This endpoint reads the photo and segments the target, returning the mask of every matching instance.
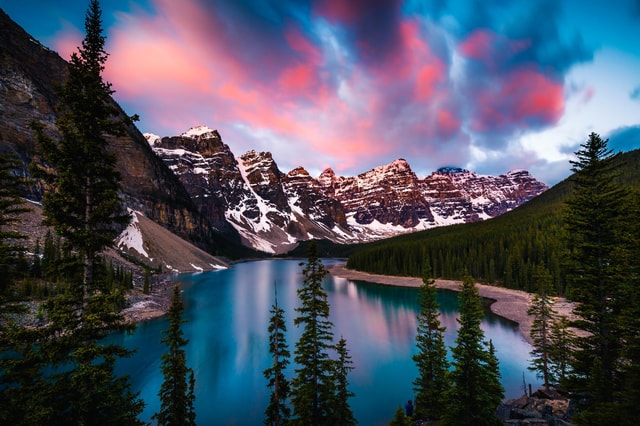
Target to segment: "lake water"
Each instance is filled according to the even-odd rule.
[[[184,287],[183,300],[185,306],[183,332],[189,343],[185,348],[188,366],[194,370],[196,379],[196,420],[199,425],[262,425],[269,394],[262,371],[270,365],[267,328],[274,297],[274,283],[277,284],[279,306],[284,309],[288,329],[287,342],[292,356],[288,377],[294,373],[293,354],[301,330],[294,326],[295,307],[299,306],[296,290],[303,282],[302,269],[297,260],[265,260],[237,264],[229,270],[176,276]],[[350,389],[357,395],[349,401],[360,425],[386,425],[393,417],[395,409],[413,397],[412,383],[418,372],[411,356],[415,353],[416,317],[418,310],[417,289],[371,284],[327,276],[324,283],[331,309],[330,319],[334,325],[335,342],[344,335],[355,368],[349,375]],[[159,408],[158,392],[163,379],[160,369],[160,357],[166,347],[159,342],[163,330],[167,329],[167,321],[163,318],[142,323],[132,335],[114,335],[112,339],[129,348],[137,348],[136,355],[118,363],[118,373],[130,375],[133,387],[147,404],[141,419],[148,420]],[[535,387],[540,383],[527,368],[531,347],[519,333],[515,324],[492,314],[488,311],[481,325],[487,339],[492,339],[497,350],[506,398],[518,397],[523,393],[523,378]],[[457,326],[457,293],[440,291],[438,295],[442,324],[447,327],[445,341],[448,347],[454,345]]]

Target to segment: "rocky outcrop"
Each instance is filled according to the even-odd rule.
[[[498,417],[506,424],[511,425],[533,425],[573,426],[571,419],[577,412],[575,405],[571,400],[565,397],[553,389],[546,391],[543,388],[539,389],[530,396],[524,395],[518,398],[505,401],[497,410]]]
[[[404,159],[399,159],[388,165],[377,167],[356,177],[340,178],[336,177],[332,170],[326,170],[320,177],[319,181],[326,194],[331,196],[341,202],[348,216],[352,217],[355,223],[361,225],[368,225],[375,221],[393,226],[400,226],[404,228],[412,228],[416,226],[422,221],[433,222],[433,216],[430,209],[429,204],[420,190],[418,178]]]

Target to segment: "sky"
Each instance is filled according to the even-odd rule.
[[[283,173],[301,165],[315,177],[329,166],[339,175],[352,176],[404,157],[420,178],[443,166],[459,166],[482,174],[499,175],[514,169],[525,169],[550,186],[570,175],[570,158],[592,131],[609,139],[609,146],[616,152],[640,148],[640,0],[154,0],[102,0],[103,22],[109,56],[103,76],[115,89],[114,96],[127,113],[140,115],[139,130],[163,136],[175,136],[201,124],[217,130],[236,156],[249,150],[270,151]],[[82,41],[88,0],[0,0],[0,8],[35,38],[67,59]]]

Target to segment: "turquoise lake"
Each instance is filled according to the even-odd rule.
[[[185,347],[188,366],[194,370],[196,379],[196,420],[199,425],[262,425],[269,392],[262,371],[270,365],[267,328],[274,297],[274,285],[277,285],[279,307],[284,308],[287,325],[287,342],[292,355],[288,373],[294,375],[293,352],[301,330],[294,326],[295,307],[299,306],[296,292],[303,280],[299,260],[264,260],[236,264],[233,268],[221,271],[179,275],[175,278],[183,287],[184,317],[188,322],[183,325],[184,336],[191,342]],[[415,353],[416,317],[418,310],[417,289],[365,283],[327,276],[324,283],[331,309],[330,319],[333,323],[335,342],[344,335],[355,369],[349,374],[350,388],[357,395],[349,401],[360,425],[385,425],[392,419],[395,409],[413,397],[412,383],[418,373],[411,356]],[[158,392],[163,379],[160,369],[160,357],[166,348],[159,342],[168,322],[161,318],[140,324],[132,335],[112,335],[113,340],[137,351],[134,356],[118,363],[118,374],[130,374],[132,386],[146,403],[142,419],[146,421],[159,409]],[[519,333],[516,324],[490,313],[488,306],[482,325],[486,339],[492,339],[497,351],[506,398],[518,397],[523,394],[523,379],[535,387],[541,382],[527,369],[531,347]],[[442,324],[447,327],[445,340],[448,347],[454,345],[457,326],[457,294],[441,290],[438,295]],[[337,260],[325,260],[327,265]]]

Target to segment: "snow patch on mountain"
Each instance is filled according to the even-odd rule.
[[[150,258],[144,247],[144,242],[141,230],[138,224],[138,215],[143,213],[129,209],[128,212],[131,217],[131,221],[127,227],[117,238],[115,242],[116,246],[121,249],[133,249],[141,255],[147,258]]]
[[[180,136],[192,138],[201,137],[209,133],[214,133],[214,130],[210,128],[207,126],[198,126],[190,128],[187,132],[182,133],[182,135]]]

